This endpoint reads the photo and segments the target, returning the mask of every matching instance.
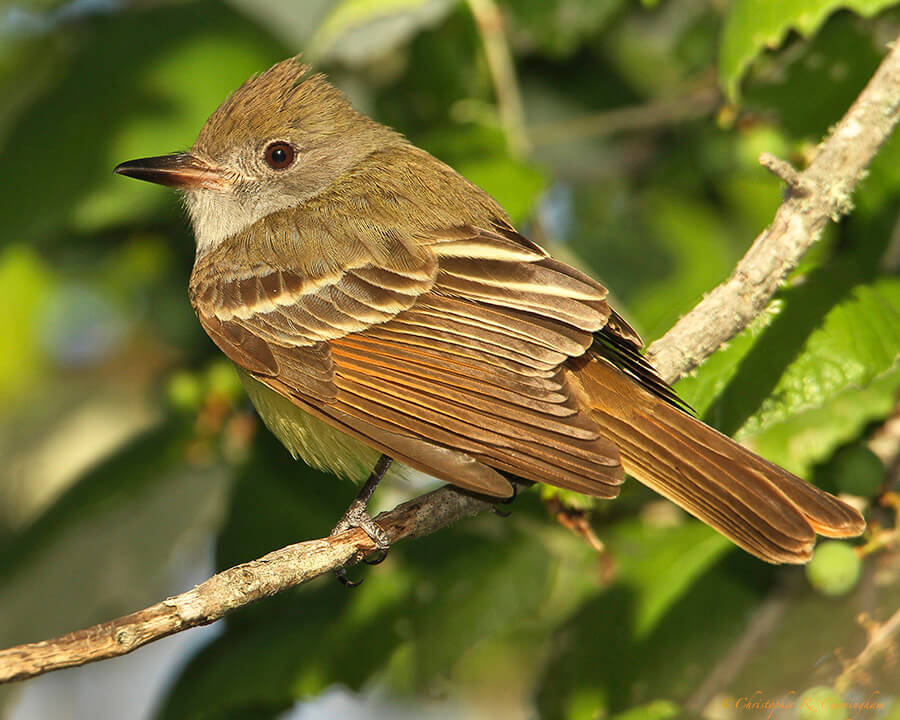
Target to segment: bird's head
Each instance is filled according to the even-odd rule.
[[[201,255],[270,214],[297,207],[323,191],[376,150],[401,140],[400,136],[356,111],[342,94],[321,75],[311,74],[309,68],[293,57],[246,81],[210,116],[190,151],[123,162],[114,171],[120,174],[177,188],[183,192]]]

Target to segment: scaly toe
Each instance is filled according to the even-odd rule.
[[[379,548],[376,554],[373,555],[364,559],[365,563],[372,566],[377,565],[381,563],[386,559],[388,555],[388,549]]]
[[[379,550],[388,550],[391,545],[390,538],[382,528],[378,526],[364,508],[352,505],[343,518],[339,521],[331,532],[332,536],[354,528],[361,528],[373,542]]]

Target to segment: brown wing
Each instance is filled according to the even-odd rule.
[[[554,260],[503,224],[488,229],[465,226],[395,244],[389,252],[357,253],[342,269],[301,273],[262,262],[238,276],[221,277],[212,268],[236,265],[209,257],[199,260],[192,281],[192,298],[204,328],[229,358],[299,406],[391,456],[452,483],[498,496],[510,493],[510,486],[496,470],[602,497],[614,497],[624,477],[616,448],[600,435],[563,363],[587,350],[609,317],[604,288],[588,277]]]

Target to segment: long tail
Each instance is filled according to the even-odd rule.
[[[849,537],[861,534],[866,524],[858,510],[762,458],[650,392],[601,358],[588,362],[578,374],[592,400],[594,418],[619,448],[626,472],[714,528],[751,554],[771,563],[804,563],[810,559],[817,534],[829,537]]]

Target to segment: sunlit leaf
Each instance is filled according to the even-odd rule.
[[[800,475],[808,475],[812,465],[829,457],[835,448],[853,439],[870,423],[889,416],[896,406],[896,399],[900,390],[900,371],[893,369],[879,376],[861,388],[854,386],[824,398],[821,404],[810,407],[755,431],[740,435],[755,450],[775,462]]]
[[[863,285],[853,288],[846,299],[827,313],[821,325],[809,337],[801,353],[783,375],[758,412],[742,428],[743,433],[752,434],[804,409],[820,406],[824,400],[851,388],[862,388],[877,376],[893,367],[900,353],[900,278],[887,277],[878,279],[870,285]]]
[[[750,64],[762,50],[774,50],[781,46],[790,31],[794,30],[804,36],[808,36],[816,32],[830,15],[838,9],[849,9],[867,18],[894,4],[896,0],[735,0],[730,5],[722,35],[719,59],[719,78],[729,97],[736,102],[739,98],[739,82]]]

